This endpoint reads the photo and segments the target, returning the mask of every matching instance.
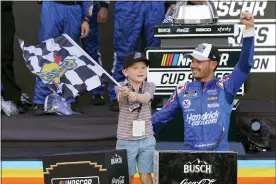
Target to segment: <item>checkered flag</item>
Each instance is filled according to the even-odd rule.
[[[62,97],[66,99],[77,96],[98,87],[102,84],[102,78],[107,76],[109,78],[116,84],[118,85],[118,83],[96,62],[76,43],[68,36],[68,35],[64,34],[58,37],[49,39],[38,44],[33,46],[24,46],[24,41],[19,39],[20,47],[22,48],[24,60],[26,65],[32,73],[39,77],[44,83],[48,84],[49,88],[53,90],[51,86],[55,86],[54,90],[58,93],[60,93]]]

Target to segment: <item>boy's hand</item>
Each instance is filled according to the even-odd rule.
[[[129,91],[131,91],[126,87],[123,87],[119,88],[119,90],[120,94],[124,97],[127,97],[129,95]]]
[[[137,101],[137,95],[136,94],[138,93],[133,92],[129,92],[128,99],[130,102],[134,102]]]

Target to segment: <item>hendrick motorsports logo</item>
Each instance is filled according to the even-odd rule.
[[[53,178],[51,181],[52,184],[100,184],[99,177],[97,176],[89,176],[87,177],[78,177],[62,178]]]
[[[192,126],[196,126],[212,124],[216,124],[218,120],[219,116],[219,114],[220,114],[218,110],[214,111],[216,112],[209,111],[211,112],[206,112],[203,114],[192,114],[194,113],[187,114],[186,121],[186,122]]]

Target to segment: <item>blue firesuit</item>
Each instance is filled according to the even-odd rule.
[[[41,7],[41,18],[39,34],[39,41],[43,41],[51,38],[59,36],[64,33],[71,37],[74,41],[78,43],[80,38],[81,32],[81,25],[83,22],[84,18],[90,19],[92,13],[89,13],[90,9],[93,5],[92,1],[75,1],[75,5],[65,5],[60,2],[50,1],[43,1]],[[45,99],[51,92],[49,88],[37,76],[36,81],[34,101],[34,104],[44,104]],[[76,99],[68,99],[68,102],[72,102]]]
[[[114,14],[114,33],[113,37],[114,51],[114,60],[113,64],[112,75],[116,81],[120,82],[124,81],[125,77],[122,73],[123,65],[123,60],[126,54],[136,50],[137,48],[140,36],[143,34],[145,42],[145,47],[160,47],[160,39],[154,38],[154,26],[162,23],[165,15],[165,6],[164,1],[117,1],[115,5]],[[114,89],[114,85],[109,85],[109,90],[110,100],[116,100],[116,95]]]
[[[175,117],[178,112],[182,112],[184,123],[184,149],[193,150],[229,150],[228,141],[228,134],[230,117],[233,106],[233,102],[236,95],[242,85],[248,77],[254,61],[253,59],[254,53],[254,30],[252,30],[243,34],[243,43],[239,60],[234,69],[230,75],[221,79],[214,78],[214,80],[205,83],[195,80],[196,81],[186,83],[176,88],[173,94],[163,108],[152,116],[152,122],[155,133],[158,133],[164,125]]]
[[[90,30],[89,34],[86,38],[82,39],[83,48],[95,61],[101,65],[102,65],[102,63],[100,51],[100,37],[99,26],[97,20],[97,15],[101,7],[108,8],[109,4],[110,3],[103,1],[101,1],[97,3],[95,1],[94,6],[92,16],[90,23]],[[97,95],[103,95],[104,93],[104,88],[105,87],[101,86],[97,88],[93,90],[92,89],[92,94]]]

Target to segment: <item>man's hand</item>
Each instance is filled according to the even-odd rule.
[[[251,12],[245,11],[247,12],[242,12],[240,15],[240,23],[246,26],[246,29],[249,29],[254,28],[254,17]]]
[[[79,38],[83,38],[87,37],[90,30],[90,29],[89,25],[87,21],[84,21],[81,26],[81,37]]]
[[[175,10],[176,4],[171,4],[169,8],[172,8],[170,9]]]
[[[133,92],[130,92],[128,96],[128,100],[131,102],[133,102],[137,101],[137,93]]]
[[[188,2],[190,2],[195,5],[203,5],[204,3],[204,1],[197,1],[191,0]]]
[[[107,8],[103,7],[101,7],[97,15],[97,22],[101,24],[106,23],[108,15]]]
[[[129,95],[130,91],[127,87],[123,87],[119,88],[120,95],[123,97],[127,97]]]

